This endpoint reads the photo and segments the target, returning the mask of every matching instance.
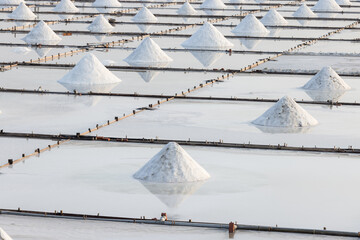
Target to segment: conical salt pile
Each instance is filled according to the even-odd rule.
[[[182,46],[186,48],[226,48],[231,47],[234,45],[232,43],[225,38],[223,34],[214,27],[211,23],[205,22],[201,28],[197,31],[188,39],[182,43]]]
[[[305,127],[315,125],[319,122],[315,119],[301,107],[291,98],[287,96],[282,98],[274,105],[258,118],[251,123],[262,126],[275,127]]]
[[[197,13],[197,11],[192,7],[190,3],[186,1],[177,11],[178,14],[183,15],[193,15]]]
[[[9,18],[12,19],[29,20],[33,20],[37,18],[37,16],[31,11],[29,7],[26,6],[24,2],[21,2],[17,8],[10,14],[9,13]]]
[[[98,32],[105,33],[109,32],[114,28],[103,15],[98,15],[88,27],[87,29],[92,32]]]
[[[158,19],[147,9],[149,8],[144,7],[131,19],[135,22],[156,22]]]
[[[342,8],[337,4],[335,0],[318,0],[318,1],[312,8],[313,11],[342,11]]]
[[[232,31],[233,33],[239,36],[264,36],[268,34],[269,32],[266,28],[253,14],[248,14]]]
[[[57,44],[61,39],[45,22],[41,20],[22,40],[29,44]]]
[[[139,170],[132,176],[137,179],[145,181],[154,182],[169,183],[192,182],[202,181],[210,178],[210,176],[205,169],[204,169],[178,144],[174,142],[169,142],[167,145]]]
[[[96,0],[92,5],[95,7],[121,7],[121,3],[116,0]]]
[[[124,61],[125,61],[130,64],[142,64],[161,63],[167,63],[173,61],[153,40],[150,37],[146,37],[141,43]]]
[[[262,23],[266,26],[281,26],[286,25],[288,24],[287,20],[286,20],[274,9],[272,9],[268,11],[261,20]]]
[[[103,84],[116,83],[122,81],[112,73],[97,59],[95,55],[89,53],[83,57],[76,65],[76,66],[57,82],[63,83],[74,84],[89,84],[87,85],[96,84]]]
[[[24,0],[0,0],[0,5],[18,5],[22,2],[24,2]]]
[[[79,12],[79,10],[74,4],[71,0],[61,0],[56,6],[53,10],[53,11],[58,12],[67,12],[71,13],[75,12]]]
[[[294,17],[300,17],[305,18],[316,17],[316,15],[304,2],[293,14]]]
[[[336,0],[336,3],[341,6],[350,6],[351,4],[350,0]]]
[[[1,227],[0,229],[0,239],[3,240],[12,240],[12,239]]]
[[[304,89],[311,90],[331,91],[334,90],[348,90],[352,88],[347,84],[345,82],[331,67],[323,67],[320,71],[307,82],[303,87]]]
[[[205,0],[200,6],[201,9],[225,9],[226,7],[226,5],[220,0]]]

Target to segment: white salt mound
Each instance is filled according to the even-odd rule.
[[[205,0],[200,6],[201,9],[225,9],[226,7],[226,5],[220,0]]]
[[[116,83],[122,81],[112,73],[97,59],[95,55],[89,53],[83,57],[76,65],[73,69],[68,72],[65,76],[58,81],[59,83],[78,84],[86,84],[90,85],[95,84],[103,84]]]
[[[178,144],[174,142],[169,142],[165,147],[150,160],[139,170],[133,175],[134,178],[145,181],[153,182],[170,183],[193,182],[202,181],[210,178],[210,176],[205,169],[204,169]]]
[[[88,27],[87,29],[92,32],[95,32],[106,33],[110,31],[114,28],[103,15],[98,15]]]
[[[131,19],[135,22],[157,22],[158,19],[147,9],[149,8],[144,7]]]
[[[264,36],[270,32],[266,29],[266,27],[252,14],[248,14],[232,31],[232,32],[239,36]]]
[[[67,12],[71,13],[75,12],[79,12],[79,10],[74,4],[71,0],[61,0],[56,6],[53,10],[53,11],[58,12]]]
[[[197,13],[197,11],[192,7],[190,3],[186,1],[177,11],[178,14],[183,15],[193,15]]]
[[[12,239],[1,227],[0,229],[0,239],[3,240],[12,240]]]
[[[342,8],[337,4],[335,0],[319,0],[312,8],[313,11],[342,11]]]
[[[263,17],[261,20],[262,23],[266,26],[281,26],[286,25],[288,24],[287,20],[286,20],[274,9],[270,9]]]
[[[121,3],[116,0],[96,0],[92,5],[95,7],[121,7]]]
[[[272,127],[305,127],[315,125],[319,122],[315,119],[301,107],[291,98],[286,96],[281,98],[277,103],[270,108],[263,114],[259,118],[255,119],[252,123],[258,125]]]
[[[22,2],[24,2],[24,0],[0,0],[0,5],[18,5]]]
[[[336,3],[341,6],[350,6],[351,4],[350,0],[336,0]]]
[[[182,43],[182,46],[186,48],[201,48],[199,49],[208,48],[226,48],[231,47],[234,45],[232,43],[225,38],[223,34],[214,27],[211,23],[205,22],[198,30],[188,39]]]
[[[37,18],[37,16],[31,11],[29,7],[26,6],[24,2],[21,2],[17,8],[10,14],[9,13],[9,18],[12,19],[29,20],[33,20]]]
[[[57,44],[61,39],[45,22],[41,20],[22,40],[29,44]]]
[[[293,14],[294,17],[304,17],[304,18],[308,17],[308,18],[312,17],[316,17],[316,15],[304,2]]]
[[[348,90],[352,88],[347,84],[345,82],[331,67],[324,67],[303,86],[304,89],[311,90],[331,91],[334,90]]]
[[[125,61],[130,64],[137,65],[155,63],[167,63],[173,61],[173,59],[168,56],[150,37],[146,37],[141,43],[124,61]]]

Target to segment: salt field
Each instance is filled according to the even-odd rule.
[[[356,0],[266,0],[193,0],[185,1],[149,0],[0,0],[0,179],[0,240],[35,239],[242,239],[287,239],[338,240],[359,238],[360,196],[357,190],[360,149],[359,127],[360,115],[360,51],[359,44],[360,2]]]

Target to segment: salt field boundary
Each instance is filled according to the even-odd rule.
[[[244,71],[236,69],[229,69],[215,68],[211,69],[205,68],[189,68],[155,67],[147,67],[125,66],[112,65],[108,66],[105,66],[109,69],[115,71],[155,71],[186,72],[207,72],[216,73],[247,74],[264,74],[287,75],[313,75],[317,73],[317,70],[300,70],[278,69],[268,69],[264,70],[258,69],[250,71]],[[32,63],[10,62],[5,63],[0,61],[0,65],[15,65],[21,67],[28,67],[37,68],[35,67],[44,68],[58,68],[65,69],[72,68],[76,65],[72,64],[64,64],[36,63]],[[360,72],[338,72],[339,75],[345,77],[360,77]]]
[[[197,227],[204,228],[225,229],[233,234],[240,231],[254,231],[277,232],[292,234],[306,234],[317,235],[332,236],[345,237],[360,238],[360,232],[352,232],[329,230],[293,228],[266,226],[248,225],[231,222],[228,224],[224,223],[204,222],[197,222],[190,219],[188,221],[174,220],[168,219],[164,220],[153,218],[148,219],[144,217],[138,218],[122,217],[94,215],[86,214],[68,213],[61,211],[50,212],[42,211],[33,211],[17,209],[18,210],[6,209],[0,209],[0,215],[12,215],[28,217],[54,218],[63,219],[67,219],[87,221],[106,221],[145,224],[161,225],[174,227],[176,226]]]
[[[121,21],[115,21],[112,23],[116,24],[137,25],[142,24],[140,25],[159,26],[191,26],[195,25],[198,26],[202,26],[202,24],[200,23],[185,23],[163,22],[141,22]],[[339,28],[337,27],[321,26],[303,26],[291,25],[287,25],[285,26],[267,26],[267,28],[272,29],[307,29],[322,30],[322,29],[335,30]],[[89,20],[71,20],[71,21],[64,19],[66,20],[61,20],[57,21],[60,23],[73,24],[89,24],[93,22]],[[1,21],[6,22],[27,22],[32,23],[39,22],[39,20],[15,20],[17,19],[10,20],[8,19],[0,18],[0,23]],[[219,27],[229,27],[233,28],[237,26],[238,25],[234,23],[230,24],[216,24],[216,23],[212,26]],[[319,20],[327,20],[331,21],[332,20],[335,21],[338,19],[334,18],[330,18],[332,19],[326,18],[316,18]],[[300,18],[297,20],[308,20],[308,18]],[[351,29],[360,29],[359,27],[355,27]]]
[[[343,42],[360,42],[360,38],[350,38],[348,39],[344,38],[340,39],[334,38],[327,38],[305,37],[263,37],[245,36],[241,36],[225,35],[226,38],[231,39],[254,39],[269,40],[273,40],[280,41],[278,40],[289,41],[309,41],[316,40],[320,41]],[[157,37],[180,38],[187,38],[191,37],[191,34],[182,34],[160,33],[152,33],[130,32],[113,32],[106,35],[111,36],[128,36],[145,37],[149,36],[153,37]],[[96,33],[87,31],[68,31],[56,30],[53,32],[60,34],[67,35],[65,34],[78,35],[92,35],[101,34],[101,32]],[[20,34],[23,33],[29,33],[29,31],[24,30],[0,29],[0,32],[7,32]]]
[[[14,89],[0,88],[0,92],[12,93],[29,94],[44,95],[48,94],[63,95],[68,95],[81,97],[82,96],[94,96],[117,97],[123,97],[146,98],[169,99],[171,98],[183,100],[193,100],[216,101],[246,102],[271,103],[275,103],[280,99],[253,98],[243,98],[234,96],[230,97],[195,96],[181,95],[148,94],[128,93],[114,93],[90,92],[82,93],[75,91],[71,92],[67,91],[68,92],[41,90]],[[360,106],[360,103],[355,102],[333,101],[319,101],[297,100],[295,99],[296,102],[300,104],[318,105],[333,106],[339,107],[344,106]],[[154,110],[152,108],[148,110]]]
[[[9,137],[33,139],[46,139],[56,141],[58,141],[58,143],[53,145],[49,145],[49,150],[54,146],[59,145],[59,141],[59,140],[64,141],[87,141],[110,142],[128,143],[149,144],[156,144],[163,145],[173,141],[183,146],[213,147],[220,148],[249,149],[262,150],[284,151],[301,152],[324,153],[331,154],[337,154],[360,155],[360,149],[351,147],[345,148],[335,147],[321,147],[313,146],[315,147],[301,146],[288,146],[286,143],[274,145],[270,144],[242,143],[228,143],[221,140],[217,141],[200,141],[172,139],[147,138],[115,137],[99,136],[83,135],[79,133],[74,135],[64,134],[59,134],[55,135],[51,134],[25,133],[5,132],[1,129],[0,133],[0,137]],[[0,166],[0,169],[18,162],[12,160],[4,165]],[[42,153],[39,149],[35,149],[34,153],[38,154]]]

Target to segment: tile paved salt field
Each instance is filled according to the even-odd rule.
[[[308,91],[302,88],[311,78],[313,76],[303,75],[271,74],[266,75],[253,73],[254,74],[247,74],[239,75],[224,82],[215,84],[212,87],[204,89],[200,92],[195,92],[190,94],[191,96],[214,97],[237,98],[250,98],[254,99],[258,98],[273,99],[277,99],[285,95],[288,95],[299,100],[316,100],[321,99],[322,94]],[[342,77],[352,88],[351,90],[344,92],[340,92],[334,95],[338,101],[355,102],[360,102],[359,88],[360,88],[357,77]],[[270,82],[275,83],[265,89],[261,86]],[[287,64],[285,70],[289,69]]]
[[[44,218],[43,212],[77,213],[130,218],[139,222],[140,217],[157,218],[165,211],[169,220],[183,220],[194,226],[199,222],[223,223],[226,228],[231,220],[243,224],[283,227],[348,231],[356,235],[360,218],[358,204],[360,196],[356,188],[359,181],[359,110],[358,25],[344,27],[358,21],[359,2],[341,8],[333,0],[305,1],[269,1],[265,3],[249,0],[244,2],[213,0],[189,2],[197,12],[177,13],[183,2],[159,2],[148,3],[110,0],[100,1],[108,7],[95,7],[92,1],[61,1],[68,5],[67,14],[55,12],[54,8],[59,2],[44,1],[25,1],[40,20],[57,22],[31,27],[33,14],[11,14],[26,22],[9,20],[10,10],[0,11],[0,60],[2,67],[0,82],[0,192],[0,208],[40,211],[41,218],[0,214],[0,239],[5,239],[2,228],[14,239],[169,239],[226,239],[230,237],[227,229],[216,229],[135,224],[105,221],[91,221],[81,214],[81,219]],[[340,237],[246,231],[238,230],[233,238],[268,239],[345,239]],[[296,47],[306,41],[318,38],[329,32],[330,36]],[[239,145],[245,143],[258,149],[241,149]],[[288,146],[297,147],[303,151],[285,151]],[[235,143],[237,147],[225,147],[224,143]],[[3,30],[17,26],[17,32]],[[346,154],[337,152],[339,147],[350,153]],[[181,146],[167,141],[182,141]],[[70,134],[65,139],[57,134]],[[252,11],[254,16],[242,17]],[[322,74],[314,75],[326,66]],[[69,136],[78,139],[66,141]],[[146,17],[138,20],[143,12]],[[189,99],[177,99],[183,95]],[[190,25],[186,30],[179,27]]]
[[[272,103],[241,103],[214,101],[215,102],[178,100],[176,102],[170,103],[160,107],[159,111],[152,111],[145,114],[138,115],[131,119],[124,120],[121,124],[115,125],[99,130],[98,135],[107,136],[146,138],[153,138],[187,140],[218,141],[221,139],[225,142],[230,142],[264,144],[281,144],[286,143],[292,146],[314,146],[323,147],[328,146],[332,147],[336,146],[347,147],[351,145],[358,148],[359,147],[357,136],[352,133],[358,129],[357,123],[360,119],[358,116],[360,109],[357,107],[347,107],[331,108],[322,106],[302,105],[313,117],[319,121],[318,125],[306,129],[298,128],[287,130],[292,134],[277,132],[281,129],[259,127],[251,123],[253,121],[274,104]],[[157,129],[156,127],[159,122],[161,123]]]

